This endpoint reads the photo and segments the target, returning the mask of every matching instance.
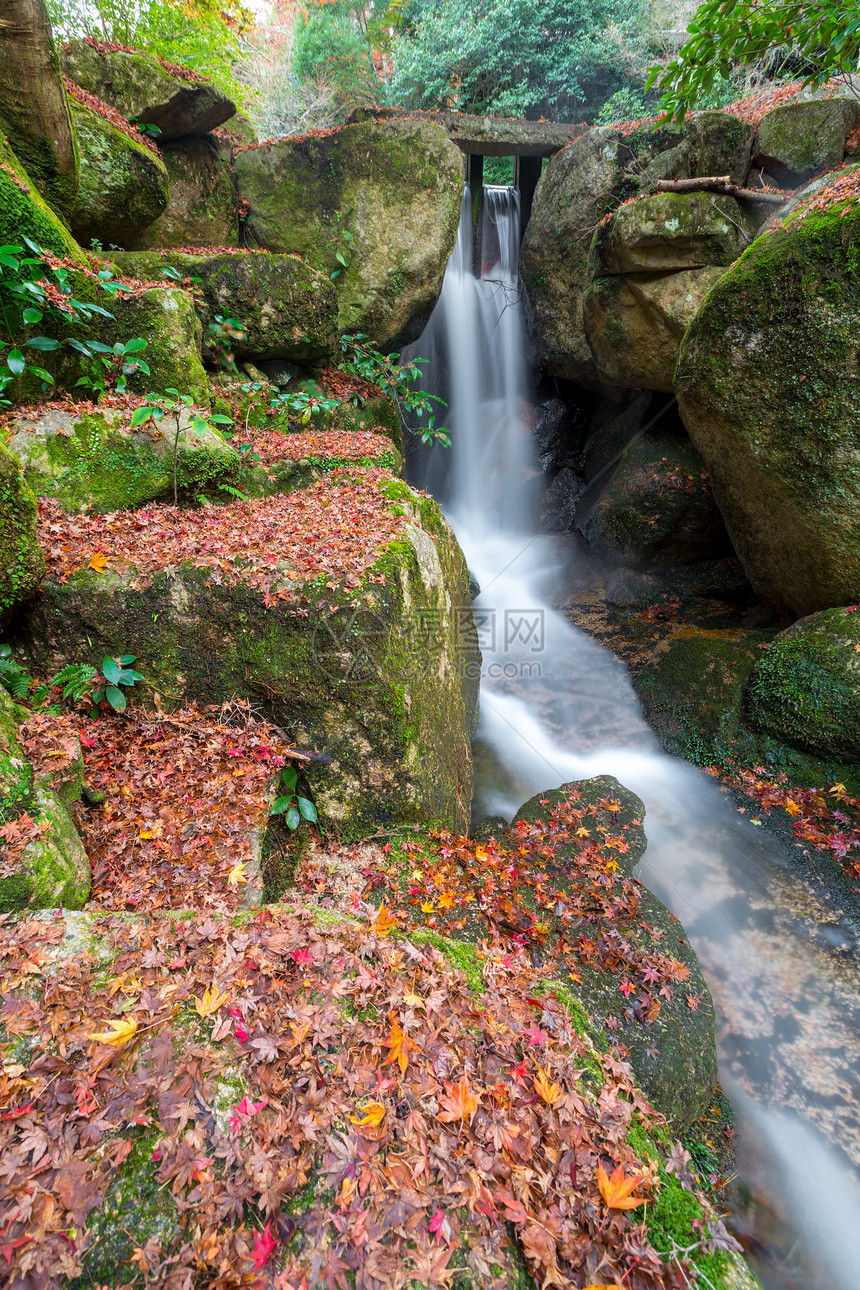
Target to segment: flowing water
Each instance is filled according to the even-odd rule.
[[[476,759],[478,812],[510,817],[535,792],[599,774],[612,774],[645,802],[648,850],[636,874],[681,920],[699,956],[717,1008],[721,1078],[736,1108],[741,1176],[757,1199],[746,1229],[758,1275],[773,1290],[856,1290],[860,1284],[860,958],[856,923],[796,873],[775,840],[740,816],[714,782],[687,763],[664,756],[644,721],[624,666],[560,616],[549,603],[549,589],[559,561],[558,544],[536,532],[530,501],[536,479],[526,424],[528,389],[518,272],[519,208],[516,189],[485,188],[480,265],[474,266],[471,201],[466,193],[458,239],[435,312],[411,355],[426,358],[424,385],[447,399],[452,449],[434,448],[411,473],[441,500],[481,590],[474,607],[484,659]]]

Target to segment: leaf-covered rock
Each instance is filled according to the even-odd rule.
[[[855,447],[860,421],[856,376],[857,337],[860,317],[860,205],[837,200],[828,206],[826,190],[814,199],[815,204],[761,235],[710,291],[682,343],[676,374],[676,388],[683,421],[710,474],[715,496],[750,582],[759,594],[800,616],[860,598],[860,472]]]
[[[73,232],[82,245],[89,246],[93,238],[102,243],[127,244],[144,228],[154,222],[167,206],[169,186],[168,173],[163,161],[150,150],[95,112],[80,104],[72,103],[81,160],[80,185],[70,221]]]
[[[128,118],[159,127],[164,142],[184,136],[205,134],[235,116],[235,105],[210,81],[202,79],[184,79],[168,70],[157,58],[146,54],[97,46],[97,42],[74,38],[63,47],[62,64],[64,73],[85,90],[112,106]]]
[[[296,252],[327,276],[336,274],[339,331],[368,333],[382,350],[396,347],[407,334],[415,335],[437,300],[448,258],[455,244],[463,191],[462,155],[440,127],[428,122],[408,120],[354,125],[315,136],[277,141],[240,151],[234,160],[239,194],[250,201],[249,228],[258,244],[276,253]]]
[[[124,244],[137,249],[172,247],[236,246],[238,237],[238,201],[235,184],[227,162],[221,156],[213,136],[187,138],[166,143],[161,150],[169,179],[169,202],[161,215],[140,232],[126,239]]]

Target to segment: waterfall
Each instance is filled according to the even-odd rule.
[[[569,781],[610,773],[645,802],[648,850],[636,874],[680,918],[698,954],[718,1011],[721,1078],[736,1107],[742,1176],[775,1217],[765,1243],[801,1264],[804,1290],[856,1290],[860,1260],[860,1002],[856,947],[835,949],[821,940],[821,923],[846,928],[844,912],[827,907],[789,867],[773,842],[736,811],[714,782],[689,764],[663,755],[643,718],[624,666],[552,609],[546,588],[561,559],[559,544],[535,531],[529,481],[537,478],[529,446],[523,313],[518,275],[519,199],[515,189],[485,188],[479,277],[475,273],[471,198],[465,194],[459,234],[436,309],[410,356],[427,359],[422,383],[447,400],[452,447],[418,455],[411,475],[442,503],[481,590],[474,609],[484,658],[476,758],[478,811],[510,818],[526,798]],[[789,1273],[762,1266],[764,1284],[785,1289],[798,1284]]]

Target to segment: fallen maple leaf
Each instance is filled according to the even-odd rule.
[[[89,563],[89,567],[98,573],[104,573],[108,562],[107,557],[99,551],[93,554]]]
[[[195,998],[194,1004],[196,1012],[203,1018],[207,1018],[215,1014],[230,998],[229,992],[221,994],[217,985],[213,984],[212,988],[207,987],[202,998]]]
[[[400,1065],[401,1074],[405,1074],[409,1060],[409,1050],[415,1046],[413,1042],[402,1029],[398,1023],[394,1023],[388,1038],[382,1042],[391,1050],[383,1065],[396,1061]]]
[[[350,1116],[349,1118],[352,1123],[358,1127],[369,1125],[373,1127],[378,1127],[384,1119],[386,1114],[386,1108],[382,1103],[375,1101],[371,1101],[358,1109],[363,1112],[362,1117]]]
[[[248,881],[247,877],[244,872],[245,868],[245,863],[237,863],[229,872],[227,880],[229,886],[234,886]]]
[[[393,928],[397,926],[397,920],[383,903],[379,909],[375,924],[376,933],[381,937],[387,937]]]
[[[437,1114],[437,1118],[444,1122],[452,1122],[456,1120],[471,1121],[480,1100],[480,1094],[475,1094],[469,1088],[467,1080],[464,1075],[458,1083],[445,1081],[446,1094],[440,1095],[439,1102],[445,1109]]]
[[[271,1231],[271,1225],[268,1221],[262,1232],[255,1232],[255,1242],[251,1254],[254,1261],[254,1268],[257,1272],[264,1267],[271,1255],[277,1247],[278,1243]]]
[[[554,1105],[562,1096],[561,1085],[553,1082],[549,1079],[548,1073],[539,1067],[537,1075],[533,1077],[534,1089],[544,1101],[550,1105]]]
[[[112,1019],[106,1023],[114,1029],[110,1031],[93,1032],[88,1037],[98,1042],[116,1047],[120,1047],[129,1042],[135,1035],[137,1031],[137,1022],[132,1016],[116,1020]]]
[[[622,1166],[617,1166],[609,1178],[602,1165],[598,1163],[598,1185],[603,1199],[608,1208],[625,1209],[634,1208],[646,1202],[646,1198],[635,1197],[631,1195],[635,1188],[642,1180],[642,1175],[637,1174],[629,1178],[625,1178]]]

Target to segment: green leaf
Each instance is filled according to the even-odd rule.
[[[121,665],[125,667],[135,662],[136,660],[136,656],[132,656],[124,655],[119,660]]]
[[[108,685],[104,691],[104,696],[112,708],[116,710],[125,710],[127,705],[126,698],[122,691],[114,685]],[[96,697],[95,692],[93,697]]]
[[[132,415],[130,423],[130,428],[135,428],[151,418],[154,411],[153,407],[145,406],[141,406],[136,409]]]
[[[27,370],[38,377],[43,381],[53,385],[54,382],[54,378],[52,374],[42,367],[29,364]]]
[[[289,828],[294,831],[298,828],[301,821],[301,813],[296,805],[291,806],[286,815],[286,822]]]
[[[290,794],[285,796],[280,796],[276,798],[270,810],[270,815],[280,815],[287,811],[294,799],[294,795]]]
[[[344,268],[348,267],[348,262],[340,251],[336,251],[335,257],[338,263],[341,264]]]
[[[307,821],[317,824],[318,820],[317,813],[314,803],[302,796],[298,796],[298,807],[301,814]]]
[[[297,781],[297,771],[295,767],[291,766],[285,766],[281,772],[281,780],[284,785],[291,790],[295,790]]]
[[[26,362],[22,353],[19,349],[11,349],[7,355],[7,365],[11,372],[17,375],[21,375],[24,371],[26,367]]]
[[[126,342],[122,350],[125,354],[136,353],[146,348],[147,340],[140,338],[135,338]]]
[[[27,347],[39,350],[45,352],[53,352],[60,347],[60,342],[50,338],[41,336],[37,336],[25,342]],[[29,310],[25,312],[40,312]]]
[[[110,657],[105,657],[102,662],[102,670],[103,674],[108,681],[114,685],[118,684],[122,670],[116,660]]]
[[[24,322],[28,325],[32,325],[38,322],[42,319],[43,315],[42,311],[33,307],[28,307],[23,312],[22,317]]]

